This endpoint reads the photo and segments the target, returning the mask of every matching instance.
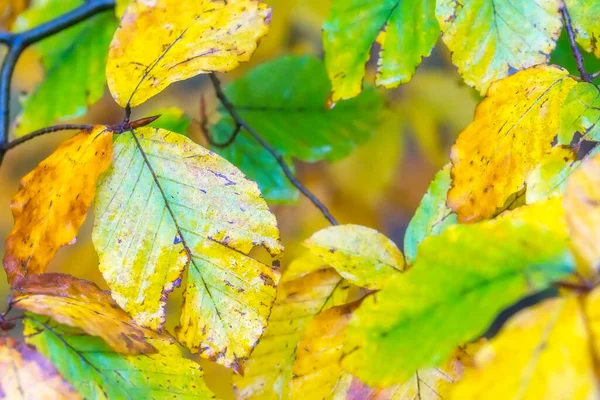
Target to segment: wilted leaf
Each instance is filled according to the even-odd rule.
[[[386,281],[404,270],[404,256],[393,242],[382,234],[373,229],[356,225],[342,225],[326,228],[316,233],[304,242],[305,246],[314,254],[320,257],[324,262],[337,270],[340,275],[355,285],[371,289],[380,289]]]
[[[59,248],[72,242],[85,219],[89,205],[94,197],[98,176],[109,166],[112,155],[112,134],[102,126],[96,126],[93,130],[80,132],[60,145],[52,154],[21,180],[21,187],[12,200],[11,207],[15,224],[6,241],[4,263],[9,282],[28,274],[38,274],[42,273]]]
[[[41,42],[35,46],[41,57],[47,75],[33,93],[24,99],[22,113],[18,119],[18,124],[15,132],[17,136],[22,136],[32,131],[52,124],[58,121],[79,117],[85,114],[89,105],[96,103],[103,95],[106,83],[104,69],[106,62],[109,43],[118,23],[110,11],[98,15]],[[16,23],[15,29],[21,31],[51,20],[85,3],[85,0],[62,0],[58,1],[36,0],[29,9],[20,16]]]
[[[437,0],[436,14],[442,30],[442,38],[452,53],[452,61],[458,68],[466,83],[477,88],[484,95],[491,83],[506,77],[516,70],[520,70],[547,62],[561,31],[562,26],[560,8],[563,3],[559,0],[526,0],[522,1],[502,0],[468,0],[461,2],[454,0]]]
[[[297,280],[287,282],[279,287],[277,298],[272,311],[267,329],[249,360],[244,365],[245,372],[243,377],[234,376],[234,388],[237,399],[271,398],[276,399],[288,399],[290,391],[290,382],[292,378],[292,368],[296,355],[297,346],[304,334],[306,328],[315,315],[328,308],[345,303],[347,299],[345,295],[347,285],[332,268],[314,272]]]
[[[334,0],[328,18],[323,27],[323,42],[326,58],[327,69],[333,85],[333,101],[355,97],[362,89],[362,85],[365,74],[365,65],[369,60],[372,47],[377,38],[382,47],[379,55],[377,84],[390,88],[409,81],[423,58],[429,55],[439,36],[439,27],[435,17],[435,0],[409,0],[405,1],[387,0],[373,2],[368,0]]]
[[[500,311],[525,296],[544,289],[552,282],[572,272],[573,262],[565,240],[536,225],[529,226],[522,221],[503,220],[470,225],[453,225],[437,236],[430,236],[420,245],[418,255],[412,269],[388,281],[383,290],[366,298],[355,313],[348,330],[342,363],[343,368],[368,384],[374,386],[387,386],[405,381],[418,369],[434,367],[444,363],[458,346],[476,338],[486,330]]]
[[[71,385],[64,380],[49,361],[30,347],[11,338],[0,338],[0,384],[0,399],[13,400],[45,400],[49,399],[62,400],[76,400],[81,398]]]
[[[596,273],[600,270],[600,154],[583,162],[577,170],[575,170],[567,182],[564,199],[564,204],[569,231],[576,256],[579,261],[580,272],[586,276]]]
[[[178,398],[210,399],[214,397],[204,384],[202,370],[197,364],[183,357],[179,348],[165,338],[149,340],[158,350],[157,354],[130,356],[121,355],[112,351],[100,338],[86,335],[80,330],[67,327],[38,316],[29,315],[25,322],[25,335],[26,341],[47,357],[84,398],[117,400],[126,399],[149,399],[164,400]]]
[[[448,194],[448,205],[457,212],[460,222],[476,221],[493,215],[498,208],[502,207],[508,198],[522,188],[528,176],[551,150],[559,125],[558,117],[564,99],[575,82],[565,70],[551,66],[539,66],[518,73],[492,85],[486,98],[477,108],[474,122],[462,132],[452,150],[452,187]]]
[[[343,371],[340,365],[340,361],[343,354],[342,350],[347,326],[354,311],[358,306],[357,302],[331,308],[321,313],[310,322],[303,338],[298,345],[296,360],[293,366],[293,378],[291,382],[291,399],[321,399],[344,398],[353,379],[352,375]]]
[[[93,239],[100,258],[100,268],[117,302],[139,323],[154,329],[161,329],[165,319],[164,307],[169,293],[180,284],[184,270],[188,264],[184,301],[178,334],[180,341],[204,357],[239,370],[239,362],[248,356],[263,331],[274,299],[279,273],[248,255],[255,246],[264,246],[275,258],[282,250],[275,218],[260,195],[259,188],[230,163],[181,135],[163,130],[145,127],[119,135],[114,144],[115,152],[113,163],[100,183],[96,203],[96,217]]]
[[[600,58],[600,47],[597,42],[600,37],[600,28],[598,25],[598,18],[600,18],[600,4],[594,1],[584,0],[565,0],[565,5],[570,15],[576,36],[577,42],[588,52],[593,52],[596,57]]]
[[[416,258],[418,245],[427,237],[431,235],[437,235],[444,231],[447,227],[457,223],[456,215],[452,211],[446,204],[446,196],[451,184],[450,171],[450,164],[447,164],[443,169],[436,174],[407,228],[404,240],[404,253],[408,264],[412,265]]]
[[[255,0],[198,0],[187,2],[176,0],[157,0],[152,2],[135,1],[127,7],[111,43],[106,70],[109,88],[116,102],[122,107],[139,105],[160,92],[172,83],[193,77],[201,73],[226,72],[238,66],[240,62],[247,61],[255,50],[259,39],[267,33],[271,10],[266,5]]]
[[[586,82],[578,82],[571,90],[565,100],[560,115],[560,131],[558,137],[558,143],[565,145],[570,145],[575,133],[581,134],[582,139],[592,141],[600,141],[600,90],[595,86]]]
[[[125,312],[114,302],[109,293],[101,291],[96,284],[64,274],[44,274],[30,276],[18,282],[11,306],[49,317],[60,323],[82,329],[88,334],[101,337],[115,352],[126,354],[152,353],[156,350],[144,339],[149,332],[137,326]]]
[[[518,399],[529,400],[545,399],[550,400],[599,398],[600,394],[594,371],[594,357],[590,352],[590,335],[587,329],[584,313],[577,297],[547,300],[535,307],[523,310],[509,320],[498,336],[480,350],[475,357],[475,367],[469,370],[453,392],[451,398],[457,400],[483,398],[493,400]]]
[[[526,201],[528,205],[541,200],[561,195],[563,194],[567,179],[572,172],[580,163],[576,160],[576,155],[574,151],[568,147],[556,146],[550,152],[531,173],[527,179]]]

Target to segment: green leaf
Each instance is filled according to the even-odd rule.
[[[379,54],[377,84],[390,88],[409,81],[423,58],[429,55],[439,36],[440,30],[435,17],[435,0],[334,0],[328,18],[323,27],[323,41],[327,70],[333,85],[333,101],[354,97],[361,92],[366,67],[373,44],[377,38],[381,45],[381,53]]]
[[[442,38],[452,53],[452,59],[466,83],[477,88],[484,95],[491,83],[506,77],[516,71],[547,62],[561,31],[562,24],[560,12],[562,0],[469,0],[460,2],[456,0],[437,0],[436,15],[442,31]]]
[[[577,41],[587,52],[594,53],[596,57],[600,58],[600,47],[597,42],[600,35],[600,28],[598,21],[600,18],[600,3],[596,1],[584,0],[565,0],[565,5],[570,15]]]
[[[523,297],[547,288],[551,283],[574,271],[573,261],[566,240],[538,225],[528,225],[520,220],[499,220],[470,225],[453,225],[437,236],[430,236],[421,245],[412,269],[389,281],[383,290],[367,298],[356,312],[349,328],[342,367],[369,385],[383,387],[406,381],[418,369],[437,366],[446,361],[457,347],[482,335],[500,312]]]
[[[576,160],[576,154],[570,147],[564,146],[555,146],[542,162],[534,169],[527,179],[526,200],[526,204],[532,204],[548,198],[563,195],[567,180],[571,173],[576,169],[580,162]]]
[[[441,233],[448,227],[457,223],[457,217],[447,205],[446,200],[447,193],[450,188],[451,182],[450,171],[451,165],[447,164],[435,176],[407,228],[404,243],[404,251],[407,263],[412,266],[416,258],[418,245],[430,235],[437,235]]]
[[[564,102],[561,110],[560,121],[560,129],[558,137],[558,143],[564,145],[569,145],[576,133],[582,134],[584,140],[593,141],[600,141],[600,91],[592,84],[585,82],[579,82],[571,89]]]
[[[89,106],[97,102],[103,95],[106,83],[105,67],[109,44],[118,24],[112,13],[105,12],[40,42],[36,47],[42,59],[46,74],[43,81],[32,93],[23,100],[22,109],[15,132],[17,136],[22,136],[32,131],[52,124],[58,121],[76,118],[85,114]],[[59,16],[84,3],[84,0],[38,0],[24,13],[19,18],[16,23],[16,29],[20,31],[31,28]]]
[[[184,111],[176,107],[168,107],[170,108],[158,109],[149,114],[162,116],[160,118],[149,125],[150,127],[159,128],[186,136],[187,136],[188,130],[191,123],[192,119],[184,113]]]
[[[568,70],[573,75],[578,76],[579,74],[577,63],[573,55],[568,34],[564,28],[556,44],[556,47],[551,54],[550,60],[550,64],[554,64],[559,65]],[[584,52],[579,46],[581,52],[586,70],[590,72],[600,71],[600,59],[589,53]]]
[[[165,338],[148,339],[159,350],[158,354],[144,354],[133,356],[126,356],[116,353],[98,337],[90,336],[77,329],[58,324],[49,319],[29,313],[24,323],[26,341],[51,361],[65,379],[86,399],[160,399],[186,398],[193,399],[211,399],[215,397],[205,385],[201,368],[195,363],[183,357],[179,348]]]

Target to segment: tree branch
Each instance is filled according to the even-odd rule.
[[[69,130],[89,130],[93,129],[94,125],[88,124],[66,124],[64,125],[60,125],[52,126],[40,129],[21,137],[14,140],[10,142],[4,143],[0,146],[0,152],[4,153],[11,149],[36,137],[55,132]]]
[[[7,149],[6,145],[8,141],[10,122],[10,96],[12,76],[17,62],[21,54],[28,46],[77,24],[101,12],[108,10],[113,9],[115,5],[115,0],[90,0],[83,5],[50,21],[26,31],[17,33],[12,33],[4,32],[0,33],[0,42],[8,46],[8,53],[2,64],[0,76],[0,164]]]
[[[564,4],[561,10],[564,24],[568,34],[571,49],[577,64],[577,65],[581,78],[585,81],[592,84],[598,88],[594,82],[592,78],[586,71],[584,65],[583,57],[577,46],[575,32],[574,32],[570,16],[566,7]]]
[[[331,214],[325,205],[296,178],[282,156],[261,136],[243,119],[234,106],[229,100],[222,89],[219,79],[213,74],[209,74],[213,86],[218,99],[236,123],[238,125],[245,130],[263,147],[273,156],[283,171],[289,181],[319,209],[328,221],[333,225],[338,225],[337,221]]]

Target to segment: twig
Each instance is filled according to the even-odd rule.
[[[236,123],[245,130],[263,147],[274,157],[289,181],[304,195],[318,208],[329,222],[333,225],[338,225],[337,221],[331,214],[325,205],[296,178],[282,156],[261,136],[243,119],[234,106],[229,100],[222,89],[219,79],[213,74],[209,74],[213,86],[218,99]]]
[[[574,32],[570,16],[566,7],[564,4],[561,11],[565,27],[567,31],[569,39],[572,52],[576,61],[579,72],[582,79],[587,82],[592,84],[598,88],[594,82],[592,78],[586,71],[584,65],[583,57],[577,46],[575,32]]]
[[[202,133],[205,138],[210,145],[219,148],[226,148],[234,142],[241,131],[241,126],[236,120],[236,125],[234,131],[226,141],[221,143],[215,141],[210,134],[208,127],[208,118],[207,116],[205,99],[203,94],[201,94],[200,99],[200,121],[198,121],[199,126]]]
[[[40,129],[26,135],[4,144],[0,146],[0,152],[4,153],[11,149],[36,137],[55,132],[69,130],[90,130],[95,126],[90,124],[66,124],[62,125],[59,125],[47,127]]]

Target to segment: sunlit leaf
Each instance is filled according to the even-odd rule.
[[[551,53],[550,64],[560,65],[574,75],[579,75],[579,73],[576,59],[573,57],[573,53],[567,31],[564,27],[563,30],[557,42],[555,50]],[[578,45],[579,50],[582,54],[584,66],[587,71],[596,71],[600,70],[600,60],[592,54],[584,52]]]
[[[303,255],[291,261],[285,270],[281,280],[281,283],[295,280],[307,275],[318,270],[327,269],[328,265],[318,256],[307,250]]]
[[[76,400],[81,398],[71,385],[64,380],[49,361],[30,347],[12,338],[4,337],[0,339],[0,371],[0,399],[7,400],[45,400],[49,399],[62,400]]]
[[[600,28],[598,25],[598,18],[600,18],[600,4],[594,1],[584,0],[565,0],[565,5],[570,15],[576,36],[577,42],[583,47],[585,51],[594,53],[600,59],[600,47],[597,42],[600,35]]]
[[[470,369],[453,392],[451,399],[459,400],[481,398],[499,400],[519,398],[525,400],[545,399],[549,400],[598,398],[600,395],[594,371],[594,357],[590,352],[590,334],[587,329],[584,312],[577,297],[547,300],[535,307],[523,310],[509,320],[498,336],[480,350],[475,357],[475,368]]]
[[[350,282],[358,286],[373,289],[380,289],[386,281],[404,270],[404,256],[393,242],[382,234],[373,229],[356,225],[342,225],[326,228],[316,233],[304,242],[305,246],[314,254],[320,257],[325,263],[336,269],[338,273]]]
[[[462,132],[452,150],[452,187],[448,194],[448,205],[457,212],[460,222],[476,221],[493,215],[498,208],[502,207],[508,198],[522,188],[528,176],[551,150],[553,141],[558,131],[560,110],[564,99],[575,82],[565,70],[551,66],[538,66],[518,73],[500,81],[491,86],[486,98],[477,108],[474,122]]]
[[[155,352],[155,348],[144,339],[148,332],[138,327],[124,311],[114,302],[109,293],[101,291],[94,283],[76,278],[70,275],[62,274],[43,274],[30,276],[18,282],[11,306],[51,318],[60,323],[82,329],[88,334],[101,337],[115,352],[126,354],[150,353]]]
[[[564,207],[563,206],[563,200],[561,196],[557,196],[549,199],[545,199],[528,205],[524,205],[515,209],[506,211],[496,217],[497,220],[508,219],[515,221],[519,221],[528,225],[536,225],[551,232],[556,236],[564,240],[568,240],[568,233]]]
[[[184,301],[178,333],[178,339],[193,351],[227,366],[238,369],[241,360],[247,357],[263,331],[274,299],[280,273],[248,255],[255,246],[262,246],[276,258],[282,250],[275,218],[260,195],[259,188],[230,163],[181,135],[164,130],[145,127],[119,135],[116,140],[113,163],[100,182],[96,202],[96,217],[93,239],[100,258],[100,268],[118,304],[131,314],[138,323],[159,330],[165,322],[165,304],[169,293],[181,284],[183,273],[187,270]]]
[[[255,0],[200,0],[190,1],[168,0],[135,1],[127,7],[110,45],[106,70],[109,88],[116,102],[122,107],[139,105],[163,90],[172,83],[192,77],[201,73],[226,72],[238,66],[240,62],[247,61],[255,50],[259,39],[267,33],[271,10],[266,5]]]
[[[276,301],[272,311],[267,329],[249,360],[244,365],[244,377],[234,376],[234,389],[237,399],[252,399],[257,398],[288,399],[290,394],[290,384],[292,377],[292,368],[296,355],[297,346],[303,336],[307,326],[316,314],[331,307],[342,304],[346,302],[347,283],[332,269],[327,269],[314,272],[297,280],[284,283],[279,287]]]
[[[112,155],[112,134],[102,126],[96,126],[93,130],[80,132],[60,145],[52,154],[21,180],[21,187],[12,200],[11,207],[15,224],[6,241],[4,263],[8,278],[11,282],[25,275],[42,273],[59,248],[72,242],[75,238],[86,217],[87,210],[94,197],[98,177],[109,165]]]
[[[460,2],[456,0],[437,0],[436,15],[441,27],[443,40],[452,53],[452,59],[466,83],[477,88],[483,95],[494,81],[504,78],[514,72],[547,62],[561,31],[562,26],[560,8],[563,3],[559,0],[526,0],[522,1],[502,0],[467,0]]]
[[[584,140],[595,141],[600,141],[600,90],[595,86],[586,82],[580,82],[573,87],[566,98],[560,114],[560,132],[558,136],[558,141],[560,144],[569,145],[573,139],[575,133],[579,133]]]
[[[528,205],[547,198],[554,197],[563,194],[567,179],[571,173],[580,163],[576,160],[576,155],[574,151],[568,147],[556,146],[551,151],[531,173],[527,179],[526,201]]]
[[[163,338],[149,340],[159,353],[127,356],[115,353],[100,338],[85,335],[82,331],[57,324],[43,317],[29,315],[25,322],[25,336],[27,343],[33,346],[53,363],[66,380],[70,382],[84,398],[114,400],[141,398],[163,400],[178,398],[211,399],[215,397],[204,384],[202,370],[197,364],[183,357],[179,348],[169,340]]]
[[[155,128],[159,128],[184,135],[187,135],[189,127],[192,121],[190,117],[184,113],[184,111],[176,107],[167,108],[155,110],[152,114],[160,115],[159,119],[148,125]]]
[[[447,360],[457,346],[475,339],[486,330],[500,311],[525,296],[544,289],[552,282],[572,272],[573,264],[566,240],[537,225],[528,225],[521,221],[503,220],[470,225],[453,225],[437,236],[430,236],[420,245],[416,261],[410,270],[389,281],[383,290],[366,298],[352,319],[344,349],[343,367],[367,384],[374,386],[387,386],[405,381],[418,369],[438,366]]]
[[[334,0],[328,18],[323,27],[323,42],[328,73],[333,83],[333,101],[355,97],[362,89],[362,85],[365,74],[365,65],[370,57],[372,47],[377,38],[381,46],[378,62],[377,84],[390,88],[395,87],[410,80],[423,57],[429,55],[439,36],[439,27],[435,17],[435,0],[409,0],[405,1],[389,0],[378,1],[360,0]]]

